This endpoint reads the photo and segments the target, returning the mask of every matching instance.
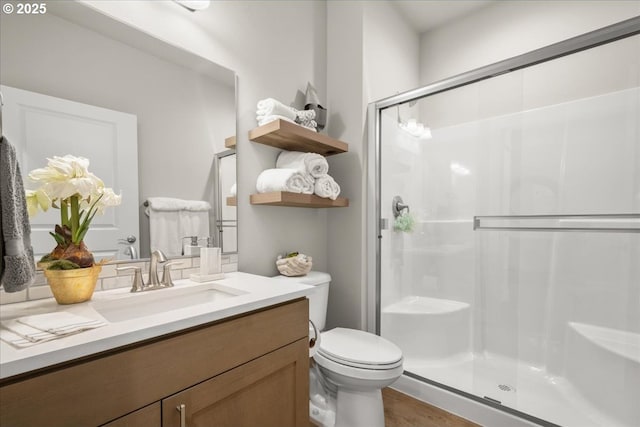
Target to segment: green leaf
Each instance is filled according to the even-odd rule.
[[[55,240],[59,245],[63,246],[65,245],[65,241],[64,236],[61,235],[53,232],[49,232],[49,233]]]
[[[97,212],[97,204],[102,197],[102,194],[93,203],[88,210],[82,212],[79,218],[84,218],[79,224],[77,229],[72,235],[72,240],[74,244],[79,244],[84,238],[89,229],[90,224]]]

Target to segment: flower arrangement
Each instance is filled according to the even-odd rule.
[[[103,181],[89,171],[89,159],[68,155],[63,157],[55,156],[49,160],[46,167],[32,170],[28,175],[31,181],[39,186],[34,190],[26,190],[27,208],[31,218],[40,210],[45,211],[52,207],[60,210],[60,223],[55,226],[54,232],[50,232],[57,244],[54,250],[42,258],[41,262],[57,261],[55,269],[70,269],[90,267],[94,265],[94,257],[85,245],[83,240],[95,215],[103,212],[105,208],[120,205],[122,195],[116,195],[112,189],[105,187]]]

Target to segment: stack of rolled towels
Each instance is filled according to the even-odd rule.
[[[315,110],[298,110],[284,104],[279,101],[272,98],[266,98],[268,99],[261,100],[257,103],[256,118],[259,126],[279,119],[291,122],[297,124],[313,131],[317,131],[317,124],[315,120],[316,114]]]
[[[340,187],[328,173],[329,166],[327,160],[319,154],[290,151],[284,151],[279,154],[276,163],[276,168],[264,170],[258,177],[256,187],[258,193],[281,191],[306,194],[314,194],[320,197],[336,200],[341,191]]]

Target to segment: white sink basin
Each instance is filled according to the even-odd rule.
[[[121,322],[181,309],[202,304],[207,304],[231,298],[247,293],[247,292],[213,283],[192,286],[167,288],[143,292],[122,294],[105,299],[91,301],[91,306],[109,322]]]

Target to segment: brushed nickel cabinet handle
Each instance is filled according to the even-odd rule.
[[[175,408],[177,409],[177,410],[180,414],[180,427],[186,427],[186,406],[185,404],[181,404]]]

